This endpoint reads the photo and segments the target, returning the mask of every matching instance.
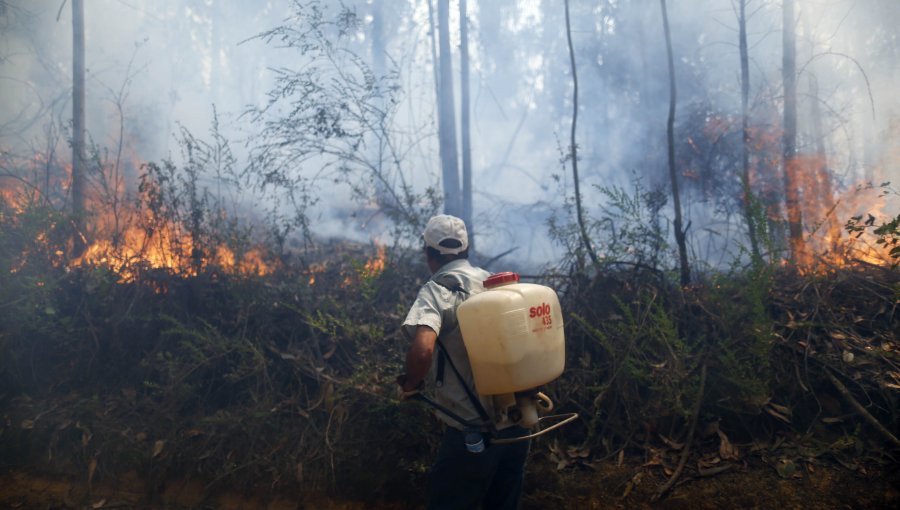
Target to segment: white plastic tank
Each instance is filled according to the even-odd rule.
[[[484,281],[486,291],[472,297],[460,305],[457,313],[463,339],[473,372],[476,390],[481,395],[497,395],[529,390],[556,379],[564,371],[565,357],[565,345],[563,319],[558,297],[554,290],[545,286],[519,282],[519,274],[507,272],[493,275]]]

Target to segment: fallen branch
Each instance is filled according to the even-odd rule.
[[[895,436],[886,428],[859,403],[850,392],[831,372],[828,368],[824,368],[824,372],[828,378],[839,392],[850,405],[868,422],[892,444],[896,447],[900,448],[900,440]]]
[[[701,378],[699,392],[693,408],[691,421],[687,437],[678,466],[672,475],[669,479],[652,499],[654,502],[658,501],[675,485],[683,470],[689,456],[703,399],[705,388],[707,373],[707,364],[704,359],[701,369]]]

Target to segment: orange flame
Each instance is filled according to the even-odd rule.
[[[369,280],[378,276],[383,272],[386,266],[386,249],[384,245],[375,241],[376,252],[375,256],[368,258],[360,267],[357,262],[348,267],[341,267],[338,274],[344,278],[341,284],[342,289],[348,287],[355,283]],[[309,276],[308,282],[310,286],[315,285],[317,280],[317,275],[324,273],[328,267],[328,262],[317,262],[309,265],[305,273]]]
[[[363,267],[362,276],[365,278],[372,278],[381,274],[385,268],[386,260],[385,245],[375,242],[377,253],[375,257],[368,260]]]
[[[830,175],[827,170],[824,159],[816,156],[801,156],[796,159],[794,169],[802,198],[798,206],[805,225],[804,230],[803,249],[799,251],[800,257],[795,262],[802,271],[821,273],[860,262],[886,267],[891,264],[888,246],[876,244],[870,233],[862,232],[852,235],[845,231],[844,223],[853,216],[884,218],[885,200],[877,190],[860,186],[835,198]]]
[[[258,249],[251,249],[238,258],[231,249],[223,245],[214,248],[214,253],[208,254],[201,253],[187,234],[168,229],[149,232],[141,227],[129,226],[118,236],[118,242],[114,242],[110,239],[101,238],[89,245],[81,256],[69,262],[69,268],[85,265],[104,266],[119,274],[121,282],[134,282],[143,269],[165,269],[174,274],[184,277],[196,276],[201,269],[214,266],[229,274],[254,275],[260,276],[270,273],[272,269],[263,259],[263,253]]]

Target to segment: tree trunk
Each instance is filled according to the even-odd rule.
[[[821,106],[819,101],[817,80],[814,75],[809,75],[809,94],[811,106],[812,136],[814,140],[815,154],[813,160],[815,175],[813,181],[816,187],[813,193],[813,197],[817,202],[819,217],[824,223],[823,227],[827,229],[826,237],[829,242],[828,248],[833,250],[837,248],[841,233],[841,228],[835,216],[835,204],[825,145],[825,131],[822,126]]]
[[[438,18],[439,64],[440,74],[438,103],[439,109],[439,133],[444,195],[444,209],[445,213],[457,216],[461,215],[461,205],[455,119],[455,105],[453,89],[452,57],[449,34],[449,0],[438,0]]]
[[[373,69],[376,77],[382,77],[385,72],[385,61],[386,47],[384,33],[384,0],[374,0],[372,4],[372,43],[371,48]]]
[[[796,263],[805,261],[805,250],[802,232],[802,217],[800,208],[799,167],[796,156],[797,114],[796,67],[794,0],[783,0],[783,57],[784,115],[783,151],[784,183],[785,203],[787,211],[791,259]]]
[[[474,253],[473,203],[472,172],[470,126],[470,103],[468,26],[467,9],[467,0],[459,0],[460,24],[460,61],[461,81],[460,85],[461,105],[460,117],[462,162],[462,217],[468,229],[470,250]]]
[[[746,26],[746,0],[740,0],[739,9],[739,41],[741,77],[742,125],[742,165],[741,180],[742,184],[744,212],[748,230],[752,260],[757,263],[761,262],[759,244],[757,236],[756,213],[758,209],[755,204],[751,186],[749,156],[750,142],[749,115],[749,59]]]
[[[667,127],[668,162],[673,198],[675,237],[679,252],[680,268],[680,281],[682,286],[690,283],[690,271],[687,254],[685,230],[682,225],[682,215],[675,158],[674,124],[676,109],[676,102],[677,94],[673,52],[665,0],[660,0],[666,45],[670,84],[670,98]]]
[[[573,112],[570,136],[570,155],[572,163],[577,219],[582,239],[583,247],[595,265],[599,265],[598,257],[594,250],[586,229],[582,207],[578,169],[576,134],[578,111],[578,87],[577,70],[575,62],[575,57],[571,34],[571,26],[569,10],[569,1],[565,0],[565,11],[566,31],[573,85]]]
[[[72,208],[75,230],[73,238],[73,254],[76,258],[81,255],[85,248],[85,236],[84,232],[86,207],[85,189],[86,185],[85,122],[85,52],[84,9],[83,0],[72,0],[73,24],[73,127],[72,146],[73,150],[72,171]]]

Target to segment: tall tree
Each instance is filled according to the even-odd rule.
[[[809,92],[811,128],[815,154],[811,160],[813,167],[814,177],[811,181],[816,189],[812,190],[812,197],[816,202],[817,210],[825,224],[831,249],[836,249],[840,238],[840,227],[834,215],[835,204],[831,176],[828,170],[828,161],[825,142],[825,131],[822,125],[822,117],[818,86],[818,82],[815,75],[809,74]]]
[[[384,0],[374,0],[372,3],[372,42],[371,47],[373,71],[377,77],[383,76],[385,72],[385,65],[386,43],[384,35]]]
[[[73,151],[72,170],[72,208],[75,224],[75,231],[73,239],[73,250],[76,257],[81,255],[85,249],[84,226],[84,218],[86,210],[85,182],[86,178],[85,121],[85,52],[84,9],[83,0],[72,0],[73,32],[73,124],[72,147]]]
[[[740,0],[738,20],[739,28],[739,45],[741,76],[742,128],[742,145],[741,149],[742,159],[741,177],[744,211],[751,248],[752,259],[756,262],[760,262],[760,251],[757,237],[756,212],[754,197],[751,186],[749,156],[750,143],[749,110],[749,57],[747,35],[746,0]]]
[[[565,12],[566,32],[573,86],[573,110],[570,137],[570,156],[572,164],[577,220],[581,235],[583,247],[595,265],[599,265],[598,257],[593,248],[585,225],[580,190],[580,182],[578,170],[578,160],[576,138],[578,111],[578,81],[574,50],[571,33],[571,24],[569,8],[569,1],[565,0]]]
[[[470,246],[473,246],[474,237],[473,220],[473,198],[470,123],[470,90],[469,75],[470,69],[469,54],[467,4],[467,0],[459,0],[460,28],[460,64],[461,80],[460,84],[461,108],[460,116],[462,169],[462,218],[468,227]]]
[[[791,258],[794,262],[803,261],[805,249],[803,241],[798,174],[800,170],[796,156],[797,118],[796,50],[794,0],[783,0],[783,60],[782,73],[784,92],[783,131],[783,169],[785,204],[787,210]]]
[[[455,105],[453,89],[452,55],[450,46],[449,13],[449,0],[438,0],[439,67],[440,71],[438,106],[439,110],[439,134],[444,196],[444,212],[460,217],[462,206],[460,198],[459,165],[458,161],[455,118]]]
[[[668,165],[673,197],[675,238],[678,246],[680,265],[680,281],[683,286],[690,283],[690,271],[687,254],[685,230],[682,225],[682,217],[681,204],[676,167],[675,152],[674,127],[677,95],[674,61],[666,4],[666,0],[660,0],[667,53],[667,57],[670,82],[670,97],[667,124]]]

